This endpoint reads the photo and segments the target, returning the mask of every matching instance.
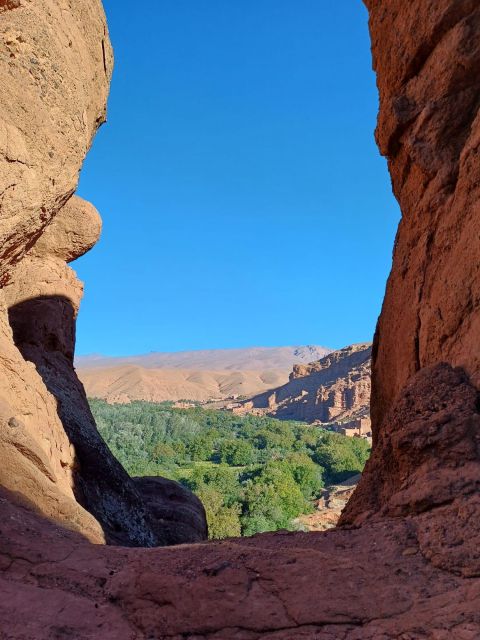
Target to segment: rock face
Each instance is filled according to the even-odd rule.
[[[372,410],[375,423],[379,424],[413,374],[422,368],[445,362],[464,368],[476,386],[480,386],[480,353],[478,346],[480,331],[480,261],[479,206],[480,180],[479,146],[480,142],[479,87],[480,44],[479,40],[480,8],[476,0],[447,0],[406,2],[394,0],[388,3],[377,0],[367,0],[370,17],[374,60],[380,95],[380,111],[377,132],[377,140],[381,151],[388,159],[393,188],[403,213],[396,240],[393,266],[377,331],[373,360],[373,391]]]
[[[464,371],[441,363],[435,367],[422,369],[408,384],[391,410],[385,417],[372,454],[356,492],[342,516],[342,523],[359,523],[370,517],[402,517],[416,515],[453,502],[459,503],[479,493],[480,486],[480,393],[473,387]]]
[[[144,486],[133,481],[110,453],[98,433],[83,390],[73,370],[75,322],[84,287],[66,264],[82,255],[97,242],[101,228],[100,217],[92,205],[72,195],[76,187],[79,169],[99,125],[105,121],[105,108],[113,62],[104,14],[99,0],[41,0],[37,2],[3,2],[0,20],[0,78],[2,82],[0,129],[0,486],[27,498],[41,513],[81,532],[92,541],[145,546],[173,543],[174,537],[158,516],[158,502],[169,499],[167,490],[158,491],[156,510],[151,510],[151,491],[144,495]],[[189,541],[203,539],[206,519],[194,496],[190,496],[200,529]],[[188,526],[192,526],[192,514],[188,516]]]
[[[477,0],[369,0],[373,49],[381,100],[377,139],[389,162],[395,191],[403,211],[387,293],[374,344],[372,408],[375,451],[343,516],[344,527],[319,534],[282,533],[228,541],[152,550],[91,545],[104,534],[99,522],[80,503],[91,498],[74,494],[75,477],[83,478],[87,492],[95,488],[70,439],[83,433],[90,464],[97,443],[80,388],[71,370],[73,323],[80,287],[64,263],[64,221],[52,235],[60,249],[33,247],[47,223],[54,224],[69,196],[84,152],[81,145],[91,138],[106,89],[110,60],[103,15],[96,0],[0,1],[3,142],[0,151],[4,184],[1,223],[0,408],[0,636],[10,639],[70,639],[271,640],[351,640],[476,639],[480,637],[480,416],[478,328],[478,178],[480,10]],[[171,505],[158,504],[157,480],[128,480],[126,500],[113,485],[126,476],[111,475],[115,505],[133,514],[128,495],[139,495],[141,513],[158,515],[157,525],[166,534],[162,521],[174,501],[181,505],[183,533],[195,517],[195,507],[167,483],[161,488]],[[61,129],[66,126],[57,175],[47,147],[62,140]],[[74,251],[92,241],[81,234]],[[50,53],[60,57],[54,74]]]
[[[445,482],[452,492],[467,490],[479,470],[473,463],[477,433],[474,391],[480,386],[480,297],[479,258],[480,253],[479,212],[480,79],[478,73],[480,58],[480,6],[473,0],[404,3],[367,0],[370,16],[373,55],[380,95],[380,111],[376,136],[380,150],[388,159],[394,192],[402,208],[402,218],[396,238],[392,269],[374,342],[372,362],[372,414],[375,451],[343,521],[356,521],[371,509],[390,512],[396,491],[409,493],[413,502],[419,498],[409,486],[414,468],[419,465],[414,477],[428,484],[421,490],[435,492]],[[440,402],[436,390],[417,409],[424,414],[432,406],[423,427],[430,436],[414,437],[398,415],[405,410],[405,392],[411,398],[420,395],[411,385],[411,379],[424,388],[430,377],[444,390]],[[463,385],[470,385],[469,411],[454,403],[456,393],[468,394],[459,382],[459,375]],[[447,373],[441,362],[464,370]],[[425,497],[423,510],[438,503]],[[440,453],[441,440],[452,451]],[[445,413],[442,403],[452,407],[452,414]],[[427,459],[439,455],[440,461]],[[450,384],[452,397],[446,391]]]
[[[368,421],[371,386],[371,373],[370,368],[371,344],[358,344],[331,353],[318,361],[305,365],[295,365],[288,383],[278,388],[262,393],[241,404],[237,411],[262,413],[283,419],[303,420],[310,422],[316,421],[332,424],[351,423],[362,418]]]

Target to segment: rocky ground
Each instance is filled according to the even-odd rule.
[[[314,513],[303,515],[299,517],[295,520],[295,524],[306,531],[324,531],[333,528],[338,524],[341,514],[354,492],[356,488],[361,476],[357,475],[337,485],[331,485],[325,488],[321,497],[314,502],[315,509]]]

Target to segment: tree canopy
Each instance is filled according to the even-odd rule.
[[[314,500],[319,497],[325,484],[332,484],[362,471],[370,450],[366,440],[350,438],[304,423],[278,420],[263,416],[236,416],[228,412],[208,410],[202,408],[176,409],[169,403],[132,402],[126,405],[113,405],[94,399],[90,404],[100,432],[112,451],[130,474],[135,476],[160,475],[179,481],[197,494],[205,505],[211,539],[293,528],[295,518],[312,510]]]

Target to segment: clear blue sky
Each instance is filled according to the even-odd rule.
[[[385,160],[380,158],[373,138],[377,109],[377,94],[371,66],[366,11],[359,0],[145,0],[139,9],[129,0],[104,0],[116,57],[107,124],[101,129],[83,169],[79,193],[97,206],[105,222],[102,240],[93,251],[72,265],[87,285],[78,325],[78,354],[97,352],[115,355],[160,351],[264,345],[319,344],[334,347],[371,339],[382,300],[399,212],[391,191]]]

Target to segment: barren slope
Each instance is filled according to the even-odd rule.
[[[134,400],[144,400],[154,402],[185,400],[202,401],[226,398],[239,395],[252,395],[282,384],[288,380],[288,370],[249,371],[245,370],[238,371],[226,370],[221,371],[174,369],[151,369],[133,365],[127,365],[104,369],[82,369],[78,372],[89,397],[101,398],[111,402],[128,402]]]
[[[98,355],[77,356],[75,362],[77,369],[110,368],[115,366],[134,365],[146,368],[185,369],[193,370],[204,369],[212,371],[227,370],[256,370],[283,369],[290,370],[293,365],[299,363],[308,363],[321,358],[332,351],[324,346],[307,346],[263,347],[255,347],[236,349],[223,349],[170,352],[155,352],[133,356],[113,357]]]

